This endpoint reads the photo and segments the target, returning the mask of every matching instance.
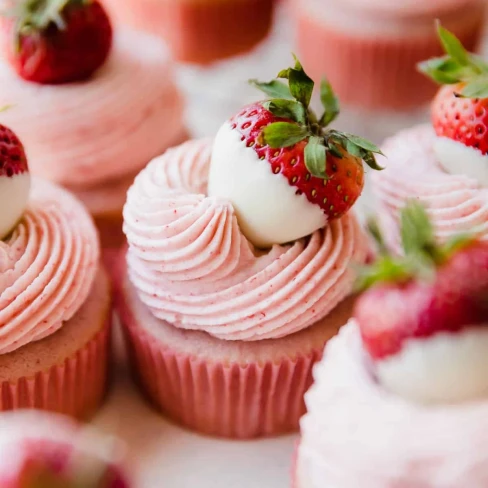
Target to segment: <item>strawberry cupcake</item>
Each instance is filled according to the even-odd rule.
[[[416,198],[428,205],[428,213],[434,224],[436,236],[444,241],[459,229],[477,228],[484,239],[488,238],[488,65],[477,57],[467,53],[459,42],[450,32],[439,26],[438,31],[447,52],[446,57],[433,59],[420,65],[420,69],[438,82],[443,84],[432,104],[432,124],[419,126],[402,131],[385,142],[382,149],[388,157],[388,168],[380,174],[373,175],[373,184],[378,202],[377,207],[389,247],[400,250],[399,213],[406,199]]]
[[[55,411],[82,418],[92,415],[101,403],[105,392],[111,316],[111,296],[108,278],[99,263],[99,244],[96,230],[91,218],[81,203],[65,190],[46,181],[30,177],[22,144],[13,132],[4,126],[0,127],[0,313],[0,411],[24,408],[33,408]]]
[[[341,99],[346,106],[356,109],[378,112],[415,109],[427,103],[434,93],[433,87],[415,69],[416,62],[441,53],[432,28],[433,20],[437,18],[456,33],[469,49],[475,49],[479,43],[484,23],[485,0],[430,0],[426,1],[412,0],[293,0],[297,25],[296,43],[305,67],[316,77],[326,75],[337,89]]]
[[[362,284],[369,288],[356,302],[354,317],[328,345],[322,361],[314,370],[315,383],[306,396],[307,413],[301,420],[301,439],[297,454],[294,487],[299,488],[321,488],[325,485],[337,488],[363,487],[368,488],[415,487],[432,488],[482,488],[488,486],[487,442],[488,434],[488,379],[485,373],[488,367],[488,243],[475,237],[457,236],[444,245],[436,244],[431,224],[423,207],[417,203],[407,206],[402,213],[404,257],[395,259],[384,250],[378,261],[365,270]]]
[[[0,485],[5,488],[129,488],[131,485],[122,465],[124,454],[124,446],[117,440],[101,434],[88,427],[81,427],[65,417],[30,411],[21,411],[13,413],[3,414],[0,418]]]
[[[325,113],[319,118],[308,108],[314,85],[297,60],[296,67],[281,71],[280,76],[289,79],[289,86],[278,81],[256,84],[274,98],[246,107],[221,127],[214,140],[194,140],[172,149],[150,163],[136,178],[124,209],[124,227],[129,247],[122,261],[116,302],[128,343],[133,367],[142,388],[157,408],[188,427],[211,435],[241,438],[273,435],[295,430],[304,408],[303,395],[310,383],[312,365],[319,358],[324,345],[350,314],[354,276],[350,265],[366,261],[368,242],[350,209],[362,191],[364,180],[363,161],[376,168],[374,145],[360,138],[325,127],[337,116],[337,100],[327,82],[321,86]]]
[[[136,28],[162,37],[169,45],[174,57],[179,61],[202,64],[206,64],[249,51],[267,36],[271,28],[274,3],[278,0],[104,0],[115,20],[123,24],[128,24]]]
[[[66,187],[85,203],[98,224],[104,248],[118,246],[123,242],[122,225],[122,209],[128,188],[136,175],[150,159],[172,145],[182,142],[185,137],[182,118],[182,100],[173,82],[168,52],[158,41],[146,35],[124,30],[113,36],[110,20],[98,0],[57,2],[53,0],[38,2],[22,0],[17,3],[14,19],[4,19],[3,59],[0,63],[0,104],[12,107],[1,115],[1,120],[18,133],[27,147],[32,173]]]

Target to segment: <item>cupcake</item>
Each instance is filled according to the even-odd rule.
[[[121,464],[125,461],[123,452],[124,447],[118,440],[101,434],[88,427],[83,427],[65,417],[30,411],[19,411],[19,412],[3,414],[0,418],[0,485],[4,488],[40,488],[44,487],[55,488],[127,488],[131,486],[125,469]]]
[[[104,0],[114,18],[122,24],[128,24],[136,28],[162,37],[169,45],[174,57],[179,61],[202,64],[207,64],[217,60],[249,51],[268,35],[272,22],[273,7],[276,0],[116,0]]]
[[[488,85],[487,81],[488,65],[477,57],[467,53],[453,35],[440,26],[439,33],[447,52],[446,57],[431,60],[420,65],[420,69],[440,83],[446,83],[439,91],[432,105],[432,124],[419,126],[402,131],[385,142],[382,149],[388,157],[388,166],[386,170],[373,175],[373,184],[378,203],[377,207],[388,244],[396,250],[400,250],[399,214],[406,199],[415,198],[426,204],[438,238],[444,241],[460,229],[477,228],[483,238],[488,239]]]
[[[351,264],[365,262],[369,244],[354,215],[349,211],[361,192],[364,182],[362,159],[375,168],[374,146],[366,140],[325,127],[337,114],[337,101],[329,85],[324,82],[322,89],[325,111],[320,120],[308,107],[314,84],[297,61],[296,67],[281,71],[280,76],[289,78],[289,86],[278,81],[254,83],[274,98],[246,107],[221,127],[214,140],[194,140],[167,151],[139,174],[130,190],[124,212],[124,227],[129,247],[121,263],[116,302],[128,343],[132,365],[142,389],[158,409],[188,427],[210,435],[243,438],[273,435],[295,430],[304,408],[303,395],[310,383],[312,364],[319,358],[324,345],[350,314],[354,276]]]
[[[416,202],[403,211],[405,256],[397,259],[385,253],[366,273],[364,284],[370,288],[357,300],[353,318],[328,345],[322,361],[314,370],[315,383],[306,396],[308,412],[301,421],[301,438],[296,463],[295,488],[320,488],[326,484],[335,488],[363,487],[368,488],[415,487],[432,488],[485,487],[488,483],[487,445],[488,381],[485,372],[488,367],[488,243],[476,237],[459,236],[444,245],[437,245],[424,208]]]
[[[182,100],[173,82],[168,52],[158,41],[146,35],[128,31],[119,31],[112,40],[112,28],[106,13],[96,0],[81,3],[74,0],[63,2],[61,11],[53,2],[31,2],[23,0],[18,3],[15,21],[4,19],[4,59],[0,64],[0,105],[11,105],[10,109],[1,114],[1,121],[16,131],[27,147],[32,173],[66,187],[82,199],[99,225],[103,247],[119,246],[123,241],[122,226],[122,210],[127,190],[136,175],[150,159],[172,145],[182,142],[185,136],[182,118]]]
[[[434,88],[414,69],[417,62],[440,53],[440,49],[432,29],[433,20],[437,18],[456,33],[469,49],[475,49],[479,43],[484,22],[485,0],[448,0],[434,1],[400,0],[394,2],[387,0],[294,0],[295,8],[297,48],[305,66],[315,77],[326,75],[337,89],[339,95],[344,104],[355,109],[382,111],[411,110],[423,105],[434,95]]]
[[[108,278],[99,263],[99,245],[96,229],[91,218],[80,202],[68,192],[53,184],[35,177],[31,181],[22,144],[13,132],[4,126],[0,126],[0,385],[0,411],[23,408],[33,408],[55,411],[82,418],[92,415],[101,403],[105,392],[111,316],[111,296]]]

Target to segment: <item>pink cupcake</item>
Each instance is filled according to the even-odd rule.
[[[262,102],[247,107],[221,127],[214,141],[195,140],[169,150],[139,174],[129,192],[124,212],[124,227],[129,247],[121,268],[117,304],[128,342],[132,364],[142,388],[157,408],[188,427],[212,435],[242,438],[279,434],[296,429],[304,407],[302,397],[311,380],[311,370],[326,342],[350,314],[353,277],[352,263],[364,263],[369,245],[354,215],[347,213],[363,189],[362,158],[375,167],[374,154],[360,146],[376,150],[371,143],[324,127],[335,117],[336,98],[330,91],[327,116],[320,121],[307,108],[314,85],[298,63],[290,71],[290,88],[279,82],[257,84],[265,90],[279,91],[289,98]],[[291,92],[304,95],[293,100]]]
[[[13,413],[3,414],[0,418],[0,485],[4,488],[38,488],[43,487],[58,488],[127,488],[131,486],[126,470],[122,444],[117,440],[101,434],[88,427],[82,427],[64,417],[29,411],[21,411]]]
[[[297,26],[297,48],[305,67],[317,78],[326,75],[337,90],[341,99],[346,106],[359,109],[380,110],[414,109],[426,103],[434,93],[433,87],[415,69],[416,62],[441,53],[432,27],[434,19],[438,19],[457,34],[466,46],[472,50],[478,46],[484,22],[485,0],[431,0],[427,1],[411,0],[294,0]]]
[[[427,205],[429,214],[434,224],[436,235],[440,240],[447,240],[456,230],[475,228],[484,239],[488,238],[488,85],[485,81],[488,73],[488,66],[478,58],[465,52],[451,33],[439,26],[439,33],[448,52],[446,57],[425,62],[420,65],[421,69],[436,81],[449,83],[440,89],[432,105],[432,126],[424,125],[405,130],[387,140],[383,145],[383,151],[388,157],[387,169],[373,176],[374,187],[378,203],[377,207],[388,244],[396,250],[400,248],[399,214],[406,200],[412,198],[418,199]],[[459,79],[459,56],[463,59],[464,76]]]
[[[271,29],[274,0],[109,0],[104,0],[115,20],[123,24],[128,24],[138,29],[150,32],[163,38],[168,43],[175,58],[180,61],[205,64],[249,51],[266,37]]]
[[[147,162],[170,146],[182,142],[186,137],[183,121],[183,108],[182,99],[173,81],[171,64],[167,50],[155,39],[143,34],[126,31],[116,33],[113,42],[109,20],[98,2],[91,2],[81,8],[78,2],[70,0],[59,14],[67,24],[65,29],[58,29],[54,21],[36,26],[40,37],[24,35],[20,53],[13,51],[15,41],[11,23],[6,21],[5,59],[0,65],[0,105],[11,105],[10,109],[1,114],[1,120],[17,132],[27,147],[32,173],[66,187],[82,199],[99,225],[103,247],[119,246],[123,241],[122,226],[122,209],[126,193],[134,177]],[[106,57],[92,60],[91,54],[106,51]],[[25,12],[17,17],[17,23],[26,22]],[[82,69],[89,62],[90,72]],[[86,14],[85,9],[96,9],[96,15],[90,10]],[[25,8],[26,2],[22,0],[19,4]],[[77,42],[77,34],[83,41]],[[77,59],[74,65],[69,59]],[[97,34],[101,37],[96,44]],[[43,2],[38,8],[44,8]]]
[[[101,403],[105,392],[111,316],[111,296],[109,282],[99,263],[99,245],[95,226],[81,203],[64,189],[37,178],[30,180],[23,148],[15,134],[4,126],[0,126],[0,198],[2,202],[0,217],[0,388],[0,411],[23,408],[33,408],[56,411],[83,418],[92,415]]]
[[[404,210],[406,257],[397,260],[387,255],[368,271],[366,284],[372,287],[357,300],[354,317],[327,346],[323,359],[314,370],[315,383],[306,395],[307,413],[301,421],[301,439],[297,454],[294,488],[321,488],[326,484],[335,488],[363,487],[368,488],[418,487],[431,488],[485,487],[488,483],[487,445],[488,381],[485,372],[488,365],[487,301],[488,287],[488,243],[478,240],[458,237],[445,246],[438,246],[429,230],[429,222],[424,210],[416,204]]]

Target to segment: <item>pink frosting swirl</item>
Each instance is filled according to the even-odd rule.
[[[174,83],[169,52],[161,42],[146,34],[123,30],[115,37],[113,51],[104,66],[88,81],[58,85],[41,85],[20,79],[7,62],[0,61],[0,106],[12,105],[11,109],[1,114],[0,120],[16,132],[27,148],[31,173],[63,185],[81,187],[106,182],[139,170],[176,140],[183,131],[183,100]]]
[[[371,488],[457,488],[461,487],[480,488],[488,486],[488,401],[455,405],[425,406],[408,402],[385,391],[374,380],[365,357],[357,325],[351,320],[328,345],[323,360],[314,369],[315,383],[305,397],[308,413],[301,420],[302,438],[298,453],[298,488],[349,487]]]
[[[439,166],[433,151],[434,131],[430,126],[424,125],[402,131],[385,142],[382,149],[388,158],[386,162],[387,169],[372,176],[381,221],[389,244],[396,250],[400,251],[399,214],[407,199],[418,199],[424,203],[435,226],[436,234],[440,240],[444,240],[463,230],[479,229],[484,239],[488,239],[488,189],[480,187],[477,181],[466,176],[448,174]]]
[[[29,204],[23,218],[8,238],[0,243],[0,354],[10,352],[32,341],[40,340],[56,331],[75,314],[88,296],[98,268],[99,252],[98,237],[93,223],[83,206],[65,190],[44,181],[34,179]]]
[[[141,299],[156,317],[186,329],[203,330],[218,338],[232,340],[255,340],[281,337],[306,328],[324,316],[351,292],[354,275],[350,268],[352,262],[364,262],[367,252],[367,241],[354,216],[350,214],[308,237],[287,246],[274,246],[268,253],[255,250],[240,231],[231,203],[225,199],[211,198],[205,195],[211,151],[211,140],[192,141],[172,149],[153,161],[139,175],[129,192],[124,212],[124,228],[129,244],[127,259],[129,276]]]

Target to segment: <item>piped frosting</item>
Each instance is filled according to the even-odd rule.
[[[212,140],[196,140],[169,150],[162,156],[154,160],[139,174],[129,192],[124,212],[124,228],[129,244],[127,259],[129,276],[141,299],[156,317],[184,329],[203,330],[220,339],[237,340],[255,340],[282,337],[308,327],[324,316],[351,292],[354,276],[351,264],[365,262],[369,244],[352,213],[307,237],[289,245],[277,245],[267,252],[257,251],[241,233],[232,205],[225,199],[205,196],[212,144]]]

